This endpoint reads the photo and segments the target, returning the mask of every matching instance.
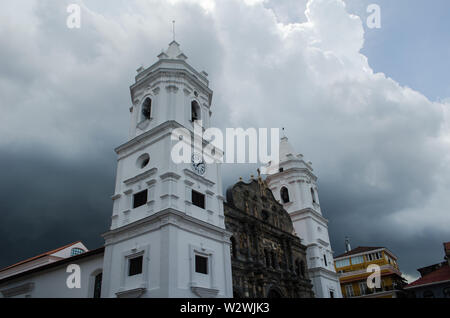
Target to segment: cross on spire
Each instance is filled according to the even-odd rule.
[[[175,41],[175,20],[172,21],[173,26],[172,30],[173,34],[173,41]]]

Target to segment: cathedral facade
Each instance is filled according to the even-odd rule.
[[[194,146],[190,162],[177,163],[170,159],[174,146],[196,138],[195,122],[202,121],[204,130],[210,127],[212,112],[212,91],[209,87],[208,74],[196,70],[186,62],[187,57],[174,40],[151,67],[138,69],[135,82],[131,87],[130,126],[128,140],[115,149],[117,156],[117,169],[110,228],[104,235],[105,246],[91,252],[78,246],[75,254],[70,246],[64,247],[64,253],[52,251],[19,263],[0,271],[0,297],[180,297],[184,298],[203,297],[256,297],[319,297],[339,296],[333,293],[332,252],[328,237],[327,222],[321,215],[318,200],[310,203],[304,195],[304,191],[317,191],[314,176],[299,158],[292,160],[292,151],[281,148],[284,169],[267,178],[267,184],[259,178],[248,184],[240,182],[228,190],[226,203],[223,195],[220,162],[215,156],[203,152],[204,140]],[[177,135],[176,131],[186,132]]]
[[[268,298],[301,298],[314,297],[306,266],[306,247],[302,245],[299,238],[293,234],[293,227],[291,219],[280,203],[274,197],[272,193],[260,176],[257,180],[252,179],[250,183],[239,182],[227,190],[227,201],[225,205],[225,215],[226,229],[232,233],[231,242],[231,251],[233,286],[234,297]]]

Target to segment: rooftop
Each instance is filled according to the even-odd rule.
[[[337,258],[354,255],[371,251],[382,249],[384,249],[384,247],[372,247],[360,246],[350,251],[340,255],[336,256],[335,259]]]
[[[405,288],[412,288],[422,286],[439,283],[439,282],[443,282],[450,281],[450,266],[446,263],[442,263],[442,266],[434,271],[425,275],[417,280],[406,286]]]
[[[58,252],[64,249],[76,244],[81,243],[81,241],[77,241],[58,248],[38,255],[21,261],[12,265],[8,266],[4,268],[0,269],[0,272],[2,272],[17,266],[33,261],[46,256],[49,256]]]

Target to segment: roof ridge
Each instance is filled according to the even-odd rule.
[[[381,249],[386,249],[386,247],[378,246],[359,246],[349,251],[339,255],[334,258],[336,258],[345,257],[343,256],[348,256],[360,253],[367,252],[374,250]]]

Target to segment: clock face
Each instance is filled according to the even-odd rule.
[[[201,155],[197,153],[194,153],[192,156],[192,170],[198,174],[200,175],[204,175],[206,171],[206,166]]]

